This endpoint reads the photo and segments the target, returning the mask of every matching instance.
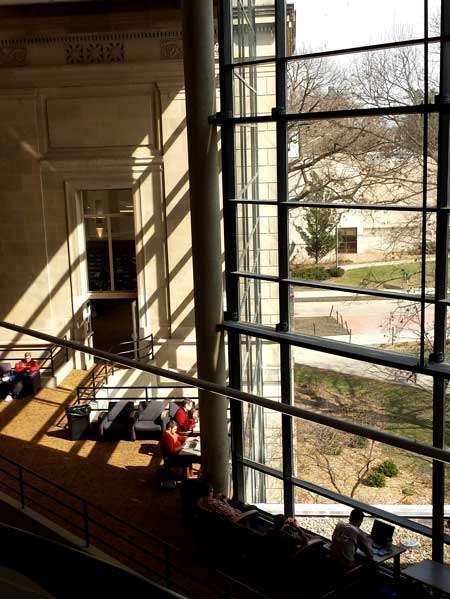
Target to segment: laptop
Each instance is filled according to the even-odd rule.
[[[395,527],[375,519],[372,528],[370,536],[373,542],[373,547],[376,549],[382,549],[390,547],[392,545],[393,535]]]

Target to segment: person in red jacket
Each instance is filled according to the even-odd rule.
[[[189,399],[185,399],[182,405],[175,414],[174,419],[178,425],[178,431],[187,433],[192,432],[197,422],[192,416],[193,405],[193,401]]]
[[[161,438],[160,443],[163,456],[167,459],[167,465],[169,468],[173,466],[186,468],[187,472],[187,477],[189,478],[193,476],[192,467],[192,463],[200,463],[200,457],[192,454],[181,455],[182,450],[184,449],[187,437],[185,434],[178,434],[177,430],[178,426],[176,422],[172,420],[167,424],[166,429]]]
[[[10,385],[10,391],[4,400],[9,401],[12,399],[19,397],[27,383],[31,374],[39,370],[40,366],[39,362],[33,359],[30,352],[26,352],[23,358],[18,362],[16,364],[10,376],[9,387]]]
[[[23,359],[16,363],[14,370],[14,373],[17,374],[26,372],[30,374],[30,373],[38,371],[40,368],[39,362],[33,359],[30,352],[26,352]]]

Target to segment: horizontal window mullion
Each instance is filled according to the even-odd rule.
[[[373,348],[327,338],[319,338],[298,333],[276,331],[271,327],[227,320],[223,322],[222,327],[227,330],[234,330],[242,334],[260,338],[278,343],[285,342],[293,346],[300,347],[329,354],[333,354],[348,358],[401,369],[430,374],[421,368],[418,360],[414,357]]]
[[[403,40],[392,42],[388,42],[376,44],[372,44],[354,47],[350,47],[339,49],[304,53],[296,55],[288,56],[288,60],[304,60],[322,58],[357,53],[391,49],[403,47],[422,45],[439,42],[446,37],[435,36],[434,37],[422,38],[417,38],[409,40]]]
[[[253,461],[247,458],[241,458],[239,461],[245,466],[253,469],[264,474],[271,476],[280,480],[283,480],[283,475],[282,471],[272,468],[271,467],[261,463]]]
[[[276,276],[272,275],[267,275],[250,272],[244,271],[234,271],[230,273],[233,277],[234,276],[245,278],[253,279],[271,282],[279,282],[280,278]]]
[[[301,479],[294,477],[290,481],[297,487],[303,488],[308,491],[326,498],[353,508],[358,508],[371,515],[410,530],[431,538],[432,534],[432,529],[407,518],[393,514],[384,510],[363,502],[354,499]]]
[[[368,295],[385,299],[391,299],[408,300],[416,302],[421,302],[422,298],[422,294],[401,293],[393,291],[354,287],[339,285],[332,285],[318,281],[306,279],[286,278],[281,281],[292,285],[302,287],[312,287],[323,290],[348,292],[349,294]],[[435,303],[434,296],[426,295],[425,298],[425,303]]]
[[[231,123],[237,125],[283,121],[307,121],[336,119],[355,118],[365,118],[373,116],[381,116],[400,115],[432,113],[444,113],[450,110],[449,105],[443,104],[433,104],[427,103],[407,106],[347,109],[326,111],[291,113],[285,113],[273,111],[271,115],[247,116],[243,116],[237,117],[222,115],[219,121],[222,123]]]
[[[307,60],[366,52],[393,49],[403,47],[422,45],[436,43],[446,39],[446,37],[434,36],[426,38],[417,38],[409,40],[401,40],[393,42],[389,42],[352,47],[343,48],[331,50],[327,50],[291,55],[287,55],[278,59],[274,56],[233,62],[224,64],[224,68],[231,69],[243,66],[251,66],[261,64],[273,63],[277,60],[284,62],[296,60]]]

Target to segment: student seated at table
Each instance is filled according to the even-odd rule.
[[[174,416],[174,419],[178,425],[178,430],[181,432],[192,432],[197,422],[197,420],[192,417],[193,411],[193,401],[189,399],[185,399],[182,404],[176,412]]]
[[[192,464],[195,463],[201,463],[200,456],[193,454],[179,455],[185,447],[187,436],[184,434],[179,434],[177,431],[178,426],[176,422],[172,420],[167,424],[166,429],[161,438],[160,444],[163,455],[167,458],[167,467],[181,467],[186,469],[186,474],[188,478],[193,477]]]
[[[212,512],[225,517],[233,522],[237,522],[244,517],[251,516],[257,514],[257,510],[248,508],[245,504],[234,502],[221,493],[215,493],[211,484],[205,481],[203,489],[200,492],[200,496],[197,502],[198,507],[207,511]]]
[[[351,569],[355,564],[356,551],[360,549],[367,557],[372,558],[373,556],[370,537],[364,532],[359,529],[365,516],[361,509],[356,508],[351,511],[348,524],[341,522],[337,524],[333,533],[330,551],[330,557],[336,564],[344,569]]]

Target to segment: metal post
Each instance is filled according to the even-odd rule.
[[[216,125],[209,124],[209,117],[215,113],[214,30],[214,15],[213,0],[185,0],[182,5],[185,85],[186,89],[186,111],[188,146],[194,290],[197,356],[197,369],[199,377],[221,384],[225,383],[225,368],[223,332],[218,332],[217,327],[223,318],[222,258],[218,174],[217,133]],[[227,425],[227,399],[202,390],[199,394],[199,407],[201,424],[202,464],[204,472],[218,490],[226,493],[228,485],[229,455]]]
[[[447,0],[441,0],[441,30],[440,77],[440,92],[436,100],[440,108],[445,109],[439,112],[437,200],[436,229],[435,297],[435,320],[433,353],[429,358],[437,362],[444,362],[446,350],[447,322],[447,305],[441,301],[447,298],[448,276],[448,252],[449,248],[448,235],[449,218],[448,211],[450,195],[449,161],[450,157],[450,115],[448,110],[450,103],[450,43],[446,37],[450,34],[450,6]],[[443,533],[445,478],[444,465],[433,459],[433,520],[432,559],[443,562]],[[440,448],[444,448],[445,414],[445,395],[446,383],[444,378],[438,375],[434,377],[433,392],[433,446]]]
[[[88,507],[86,502],[83,502],[83,518],[84,522],[85,540],[85,546],[88,547],[90,546],[89,522]]]
[[[24,509],[25,507],[25,499],[24,486],[23,473],[23,469],[21,465],[18,466],[19,472],[19,486],[20,494],[21,508]]]

